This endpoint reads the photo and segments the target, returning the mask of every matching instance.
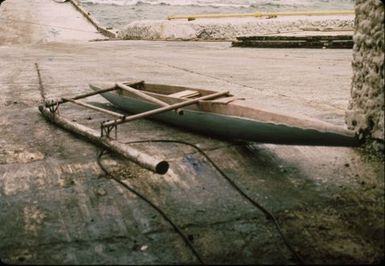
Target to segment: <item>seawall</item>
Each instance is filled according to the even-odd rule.
[[[350,15],[343,15],[339,16],[305,16],[285,17],[263,18],[231,18],[209,19],[200,19],[192,21],[182,20],[152,20],[132,22],[119,32],[118,38],[123,39],[162,40],[209,40],[230,41],[234,40],[238,36],[243,36],[265,34],[273,34],[289,32],[300,32],[315,31],[319,32],[332,31],[343,31],[352,32],[354,24],[354,16]]]
[[[349,127],[357,132],[361,138],[368,138],[378,140],[380,144],[380,149],[384,149],[383,142],[384,144],[384,4],[379,0],[357,0],[355,8],[356,12],[354,39],[353,59],[352,63],[353,71],[353,77],[351,89],[351,98],[346,116],[346,121]]]

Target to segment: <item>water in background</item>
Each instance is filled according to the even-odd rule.
[[[355,0],[80,0],[83,4],[94,16],[98,20],[105,26],[119,29],[136,20],[156,20],[165,19],[169,16],[174,15],[201,14],[214,13],[247,13],[259,11],[294,11],[317,10],[353,10]]]

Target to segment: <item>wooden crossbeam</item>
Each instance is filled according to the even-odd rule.
[[[169,104],[156,98],[146,94],[145,93],[138,90],[125,85],[122,83],[116,83],[116,86],[121,89],[133,94],[141,98],[157,104],[161,106],[169,106]]]
[[[125,115],[102,108],[96,107],[96,106],[85,103],[78,100],[63,98],[63,100],[65,100],[69,102],[71,102],[80,106],[82,106],[91,109],[108,114],[119,118],[124,118]]]
[[[112,88],[108,88],[96,91],[83,94],[70,98],[68,98],[62,99],[58,101],[48,102],[45,103],[45,107],[49,107],[62,104],[66,102],[68,102],[69,99],[76,100],[80,99],[85,98],[99,94],[115,90],[119,89],[116,87],[110,87]],[[127,84],[132,85],[133,85],[143,82],[141,81],[131,81]]]
[[[156,98],[144,93],[139,90],[129,87],[122,83],[116,83],[116,86],[121,89],[133,94],[141,98],[146,100],[157,104],[161,106],[169,106],[169,104]],[[174,110],[180,115],[183,115],[183,110],[179,109]]]

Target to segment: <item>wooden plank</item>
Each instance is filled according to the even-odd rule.
[[[237,37],[237,41],[232,42],[232,47],[244,47],[267,48],[324,48],[322,47],[330,48],[334,48],[349,49],[353,48],[354,43],[353,42],[352,35],[324,35],[302,36],[281,36],[283,35],[275,36],[270,36],[261,35],[257,36],[245,36]]]
[[[352,40],[352,35],[319,35],[299,36],[278,35],[273,36],[265,35],[259,35],[255,36],[241,36],[237,37],[237,40],[243,40],[241,41],[248,40]]]
[[[168,170],[169,166],[168,162],[154,157],[140,151],[129,146],[112,139],[105,137],[100,137],[99,132],[92,129],[83,125],[71,121],[55,113],[51,113],[48,108],[47,108],[42,105],[38,107],[43,116],[50,121],[71,132],[86,138],[88,140],[103,147],[119,154],[143,167],[152,171],[159,174],[165,174]]]
[[[199,96],[200,95],[199,91],[191,90],[184,90],[179,92],[177,92],[169,95],[167,96],[178,98],[188,98],[196,96]]]
[[[211,101],[212,103],[216,104],[220,103],[221,104],[228,104],[235,101],[240,100],[245,100],[245,98],[235,97],[237,96],[231,96],[233,97],[228,97],[216,99]]]
[[[287,40],[277,41],[270,41],[264,40],[260,41],[249,40],[245,41],[236,41],[232,42],[232,47],[243,47],[266,48],[322,48],[324,47],[329,48],[352,49],[354,44],[352,40],[344,40],[322,41],[313,41],[295,40],[291,41]]]
[[[167,106],[155,109],[145,112],[129,116],[124,118],[125,119],[120,119],[113,121],[108,121],[103,123],[102,126],[105,127],[110,126],[117,125],[135,120],[143,118],[147,118],[147,117],[172,110],[197,103],[200,101],[205,100],[217,98],[221,96],[227,95],[229,94],[228,90],[223,92],[219,92],[204,96],[194,99],[187,100],[182,102]]]

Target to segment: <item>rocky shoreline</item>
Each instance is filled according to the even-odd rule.
[[[236,37],[240,36],[261,35],[300,32],[333,32],[338,31],[349,32],[353,33],[354,20],[354,16],[350,15],[342,16],[307,16],[264,18],[232,18],[210,19],[201,19],[192,21],[182,20],[152,20],[132,22],[123,29],[119,31],[118,38],[128,40],[182,40],[186,41],[191,40],[195,41],[199,40],[206,41],[233,41]]]

